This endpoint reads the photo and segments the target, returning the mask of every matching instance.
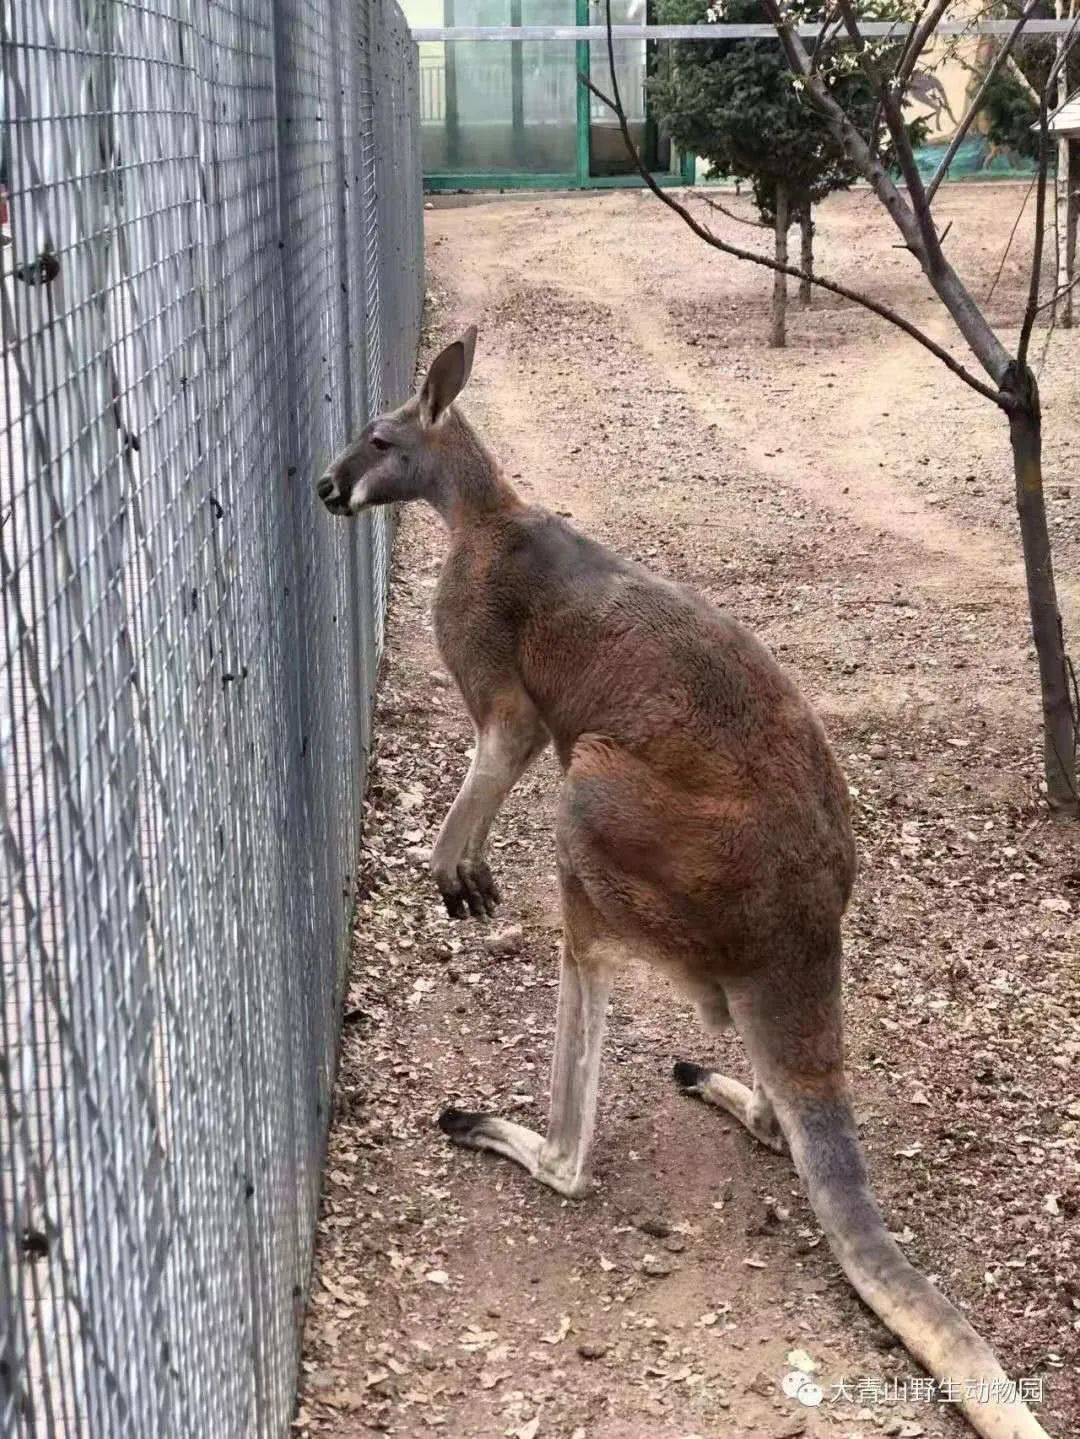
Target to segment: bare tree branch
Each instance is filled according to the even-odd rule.
[[[1072,26],[1064,35],[1059,37],[1060,45],[1053,64],[1047,78],[1044,94],[1048,98],[1059,76],[1067,62],[1071,52],[1080,37],[1080,14],[1073,18]]]
[[[952,0],[935,0],[934,4],[924,11],[921,19],[914,25],[904,50],[899,58],[895,72],[897,92],[902,95],[931,36],[948,8]]]
[[[820,30],[817,35],[811,59],[811,70],[815,72],[830,39],[834,38],[842,17],[837,17],[831,7],[825,13]],[[831,27],[833,28],[833,36],[828,35]]]
[[[998,390],[984,383],[949,352],[896,311],[866,295],[817,274],[811,274],[796,266],[782,265],[767,256],[732,244],[722,239],[701,222],[669,192],[662,188],[648,169],[633,138],[621,99],[614,63],[614,48],[610,16],[611,0],[606,0],[608,35],[608,54],[613,93],[610,97],[596,85],[586,73],[579,73],[579,82],[614,113],[618,121],[625,147],[644,183],[662,203],[677,214],[694,234],[717,250],[749,263],[802,280],[808,280],[819,288],[858,304],[903,331],[937,358],[953,373],[981,395],[1007,411],[1009,402]]]
[[[1049,163],[1049,95],[1059,67],[1067,53],[1064,45],[1050,71],[1040,98],[1039,111],[1039,149],[1036,200],[1035,229],[1028,299],[1022,323],[1017,350],[1017,367],[1022,372],[1026,367],[1031,337],[1040,307],[1041,272],[1045,240],[1046,184]]]
[[[1041,311],[1050,307],[1055,304],[1066,294],[1070,292],[1080,284],[1080,274],[1065,284],[1055,289],[1052,295],[1040,303],[1039,310]]]
[[[724,206],[721,202],[705,195],[697,195],[696,197],[705,203],[709,207],[735,222],[754,228],[767,230],[773,228],[763,221],[738,215]]]
[[[819,77],[812,72],[805,48],[776,0],[764,0],[764,8],[775,27],[792,72],[804,81],[810,98],[829,120],[842,147],[863,174],[890,214],[913,250],[921,257],[923,250],[922,239],[914,215],[879,159],[872,151],[850,119],[829,93]]]
[[[1080,282],[1080,275],[1066,284],[1057,287],[1051,296],[1039,304],[1039,313],[1053,306],[1050,323],[1047,327],[1038,362],[1035,367],[1036,379],[1041,379],[1058,321],[1058,313],[1057,306],[1061,299],[1072,292]]]
[[[1011,358],[963,283],[937,246],[936,253],[929,249],[924,237],[928,214],[917,217],[910,204],[904,200],[879,158],[873,153],[848,116],[818,76],[810,74],[807,53],[779,0],[763,0],[764,7],[773,23],[793,72],[803,80],[807,93],[825,117],[840,144],[885,207],[978,360],[998,386],[1010,375]],[[920,29],[924,29],[932,13],[936,19],[943,0],[938,0],[933,12],[929,12]],[[916,59],[926,41],[912,48]],[[1000,402],[1007,407],[1012,401],[1006,396]]]
[[[937,234],[902,112],[901,92],[896,90],[874,62],[848,0],[837,0],[847,31],[855,46],[861,67],[869,80],[877,89],[898,164],[908,189],[913,212],[920,229],[930,264],[935,267],[941,259],[940,239]],[[917,61],[922,47],[914,54]]]
[[[1027,5],[1019,18],[1015,27],[1003,43],[993,63],[988,69],[978,90],[947,148],[946,152],[926,190],[926,202],[931,203],[971,125],[982,109],[987,92],[1004,64],[1010,59],[1012,50],[1028,20],[1035,11],[1041,0],[1029,0]]]
[[[1039,147],[1038,182],[1031,276],[1027,303],[1021,329],[1017,352],[1017,364],[1021,372],[1026,366],[1032,333],[1039,313],[1043,306],[1040,301],[1042,263],[1045,246],[1046,186],[1050,152],[1049,113],[1050,96],[1080,33],[1080,16],[1078,16],[1062,41],[1054,62],[1051,67],[1039,101]]]
[[[1014,78],[1025,91],[1031,101],[1037,106],[1039,102],[1039,94],[1023,72],[1014,55],[1010,54],[1007,57],[1007,67]]]

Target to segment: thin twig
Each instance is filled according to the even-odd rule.
[[[984,304],[989,304],[999,282],[1009,253],[1028,202],[1038,180],[1037,173],[1032,179],[1012,227],[1005,249],[1003,253],[993,280],[985,298]]]
[[[1040,381],[1048,356],[1053,337],[1057,324],[1057,313],[1056,308],[1052,313],[1038,361],[1034,368],[1035,372],[1036,382]]]
[[[1048,327],[1036,370],[1036,378],[1040,379],[1047,360],[1054,333],[1057,327],[1058,315],[1056,307],[1059,301],[1073,290],[1080,282],[1079,275],[1065,285],[1061,286],[1047,299],[1041,302],[1039,311],[1054,307],[1050,323]]]
[[[735,222],[754,228],[765,229],[773,229],[770,225],[763,221],[738,215],[725,207],[722,203],[706,195],[699,194],[694,197],[701,200],[707,205]]]
[[[923,239],[930,265],[934,268],[941,260],[940,241],[929,208],[929,204],[904,119],[899,98],[903,91],[894,89],[888,78],[882,74],[866,44],[854,12],[847,0],[837,0],[848,34],[855,46],[861,68],[871,83],[877,88],[896,160],[908,189],[912,209]],[[919,59],[924,41],[913,54],[913,65]]]
[[[1040,303],[1039,310],[1041,311],[1055,304],[1074,289],[1078,285],[1080,285],[1080,274],[1068,282],[1056,289],[1054,293],[1048,298]]]
[[[1022,323],[1017,350],[1017,370],[1022,375],[1026,367],[1031,337],[1040,306],[1041,273],[1045,238],[1046,188],[1049,160],[1049,140],[1048,97],[1051,83],[1056,76],[1057,65],[1053,65],[1040,97],[1039,120],[1039,148],[1036,197],[1035,229],[1028,298]]]
[[[937,358],[955,375],[987,399],[1007,410],[1008,402],[999,392],[977,378],[951,354],[896,311],[868,296],[816,274],[812,274],[792,265],[782,265],[773,259],[722,240],[704,225],[668,191],[660,187],[646,165],[633,138],[618,89],[610,15],[611,0],[605,0],[608,34],[608,47],[613,93],[611,97],[598,88],[587,74],[579,73],[579,83],[616,114],[625,148],[645,184],[663,204],[678,214],[691,231],[712,247],[733,257],[800,280],[808,280],[819,288],[856,303],[903,331]]]
[[[1072,49],[1080,35],[1080,15],[1073,17],[1072,27],[1060,38],[1060,48],[1057,53],[1048,76],[1045,89],[1047,96],[1053,87],[1063,67],[1067,62]]]
[[[1069,777],[1069,769],[1062,756],[1053,735],[1050,735],[1051,744],[1058,762],[1059,769],[1061,776],[1074,799],[1080,800],[1080,793],[1075,782]],[[1073,754],[1073,762],[1075,759],[1077,746],[1075,740],[1076,732],[1076,726],[1074,721],[1073,731],[1074,735]]]
[[[986,94],[1002,67],[1008,59],[1028,20],[1032,16],[1041,0],[1028,0],[1028,4],[1020,16],[1014,28],[1006,38],[993,63],[988,69],[978,90],[954,135],[926,190],[927,204],[931,203],[970,127],[977,115],[982,111]]]

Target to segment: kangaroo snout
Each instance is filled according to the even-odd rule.
[[[331,514],[339,516],[349,516],[352,512],[347,500],[341,493],[333,467],[321,477],[316,486],[316,493]]]

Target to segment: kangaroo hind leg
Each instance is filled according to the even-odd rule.
[[[786,1145],[771,1103],[760,1081],[756,1078],[752,1089],[735,1079],[692,1062],[680,1059],[674,1066],[673,1077],[682,1092],[727,1111],[763,1144],[779,1153],[786,1152]],[[709,1033],[719,1034],[731,1028],[732,1020],[726,995],[720,983],[708,981],[699,990],[696,985],[693,990],[699,1017]]]
[[[590,1189],[589,1162],[595,1123],[602,1044],[612,978],[611,941],[603,939],[596,930],[590,906],[574,880],[563,882],[564,942],[551,1081],[551,1103],[546,1136],[497,1116],[449,1108],[439,1118],[440,1127],[459,1145],[494,1151],[517,1162],[538,1180],[568,1197],[580,1197]]]

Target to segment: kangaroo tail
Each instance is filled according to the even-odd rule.
[[[1050,1439],[1045,1430],[1022,1402],[989,1347],[954,1306],[910,1263],[890,1236],[869,1187],[865,1163],[851,1108],[842,1079],[833,1091],[810,1096],[792,1090],[774,1072],[768,1092],[814,1210],[837,1259],[858,1294],[931,1376],[941,1382],[944,1396],[953,1399],[974,1431],[985,1439]]]

